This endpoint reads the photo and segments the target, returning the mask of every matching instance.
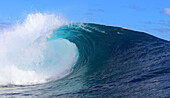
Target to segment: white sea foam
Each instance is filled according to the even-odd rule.
[[[6,85],[10,84],[19,85],[27,85],[46,82],[52,79],[58,79],[66,75],[70,72],[70,70],[76,61],[78,57],[77,56],[77,49],[75,44],[68,41],[69,40],[63,39],[59,39],[48,41],[46,40],[54,30],[58,28],[63,25],[68,24],[65,20],[58,16],[56,16],[52,14],[47,14],[37,13],[35,14],[29,14],[26,18],[23,23],[14,25],[9,28],[4,30],[0,32],[0,85]]]

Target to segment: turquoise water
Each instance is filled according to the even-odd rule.
[[[83,23],[83,24],[74,23],[72,24],[64,25],[59,28],[55,29],[48,39],[47,37],[45,46],[48,46],[43,51],[43,55],[45,58],[42,65],[37,68],[38,72],[44,72],[51,76],[47,78],[43,77],[49,81],[37,83],[29,85],[8,84],[0,86],[0,96],[5,97],[72,97],[170,97],[170,81],[170,42],[160,39],[142,32],[134,31],[118,27],[104,26],[105,25]],[[36,41],[35,43],[40,41]]]

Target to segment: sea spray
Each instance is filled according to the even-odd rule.
[[[52,14],[46,14],[36,13],[34,14],[29,14],[24,21],[20,24],[15,24],[8,28],[1,31],[0,36],[0,85],[14,84],[15,85],[27,85],[39,83],[43,83],[54,79],[56,80],[68,74],[71,70],[71,68],[75,63],[78,57],[77,53],[78,51],[76,45],[72,43],[65,39],[59,38],[54,39],[52,40],[48,40],[55,29],[67,24],[67,21],[59,16],[56,16]]]

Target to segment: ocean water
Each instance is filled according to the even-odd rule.
[[[35,14],[29,14],[23,23],[13,25],[0,31],[0,83],[0,97],[170,97],[170,42],[158,38],[143,32],[135,31],[119,27],[115,27],[89,23],[70,23],[58,16],[46,14],[37,13]]]

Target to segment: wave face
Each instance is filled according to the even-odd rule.
[[[25,97],[23,96],[40,97],[153,97],[157,96],[166,97],[170,96],[169,90],[170,86],[169,80],[170,78],[170,42],[160,39],[142,32],[139,32],[117,27],[106,26],[102,25],[83,23],[82,24],[76,23],[68,24],[57,17],[52,15],[47,15],[37,14],[32,17],[47,17],[47,20],[43,18],[44,22],[41,21],[37,26],[35,22],[28,26],[24,23],[18,26],[14,27],[14,30],[1,34],[0,39],[0,44],[2,51],[0,51],[0,82],[2,86],[0,88],[0,95],[4,96]],[[26,20],[32,22],[31,16],[28,16]]]

